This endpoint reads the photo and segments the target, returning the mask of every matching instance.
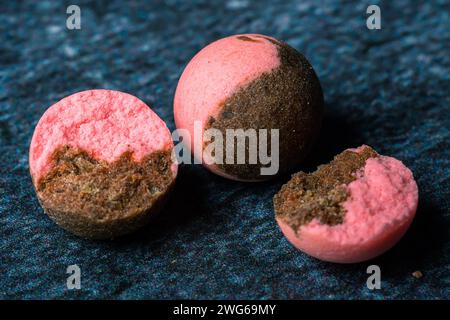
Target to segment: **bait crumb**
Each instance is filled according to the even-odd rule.
[[[345,186],[356,179],[355,173],[365,165],[367,159],[379,156],[372,148],[368,147],[358,153],[347,150],[338,155],[328,164],[319,166],[315,172],[309,174],[303,172],[299,172],[293,175],[291,180],[281,188],[281,189],[274,197],[274,206],[277,218],[281,219],[291,226],[296,233],[300,226],[307,224],[316,218],[323,224],[331,225],[331,226],[343,223],[345,213],[342,204],[347,199],[348,195]]]
[[[417,279],[419,279],[423,277],[423,273],[420,271],[416,271],[412,273],[412,276]]]

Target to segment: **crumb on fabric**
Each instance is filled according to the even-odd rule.
[[[418,271],[414,271],[412,274],[413,277],[417,279],[419,279],[423,277],[423,273],[421,271],[417,270]]]

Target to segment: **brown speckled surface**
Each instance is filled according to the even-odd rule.
[[[258,133],[258,129],[279,129],[279,173],[284,173],[300,163],[306,156],[316,138],[320,128],[323,110],[323,96],[321,86],[313,69],[305,57],[287,44],[264,37],[277,46],[278,54],[281,63],[279,67],[270,72],[265,73],[235,93],[223,102],[220,112],[216,119],[210,118],[205,129],[211,128],[218,129],[223,133],[225,146],[228,142],[225,133],[225,129],[255,129]],[[249,164],[249,147],[246,141],[246,164],[221,164],[217,166],[227,174],[243,179],[254,180],[272,178],[260,174],[261,163]],[[251,37],[245,36],[244,41],[261,41],[257,36]],[[268,142],[269,151],[271,147],[269,137]],[[235,147],[235,160],[237,152]]]

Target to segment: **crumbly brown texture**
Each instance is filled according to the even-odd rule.
[[[310,174],[299,172],[293,175],[291,180],[281,188],[281,189],[274,197],[274,206],[276,217],[291,226],[296,233],[300,226],[304,225],[316,218],[323,224],[332,225],[336,225],[342,223],[344,218],[345,211],[341,204],[346,200],[348,195],[345,186],[356,179],[355,173],[364,166],[367,159],[379,156],[371,147],[366,147],[359,153],[353,152],[347,150],[338,155],[328,164],[319,166],[317,170]]]
[[[277,46],[280,66],[270,72],[263,74],[238,91],[221,103],[221,110],[216,118],[210,117],[205,129],[213,128],[218,129],[224,134],[224,145],[226,142],[225,129],[255,129],[258,134],[258,129],[279,129],[279,139],[280,173],[287,171],[300,162],[305,156],[311,147],[319,131],[323,112],[323,94],[318,78],[306,58],[294,49],[286,44],[267,37],[259,36],[238,36],[238,40],[255,42],[268,40]],[[271,177],[260,175],[261,163],[249,164],[249,148],[247,140],[246,147],[246,164],[217,164],[224,172],[244,180],[259,180]],[[270,152],[270,130],[267,135],[268,139],[268,149]],[[237,151],[235,144],[235,160]]]
[[[130,232],[143,225],[148,219],[151,213],[157,210],[174,182],[174,178],[171,169],[171,156],[170,151],[163,151],[152,153],[138,162],[133,161],[131,153],[124,153],[116,162],[110,163],[92,158],[87,152],[67,146],[56,149],[52,156],[53,168],[35,183],[39,200],[49,216],[66,229],[82,237],[98,239],[111,238]]]

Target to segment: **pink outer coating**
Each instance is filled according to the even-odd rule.
[[[343,204],[346,211],[343,223],[335,226],[328,226],[315,220],[299,228],[297,236],[290,226],[278,219],[276,219],[283,233],[294,246],[312,256],[322,260],[341,263],[353,263],[368,260],[385,252],[397,243],[407,230],[414,218],[418,202],[418,188],[411,171],[398,160],[391,157],[381,156],[375,158],[369,158],[364,168],[357,174],[358,178],[347,186],[349,193],[349,197]],[[352,149],[358,153],[359,149]]]
[[[194,135],[198,133],[194,131],[194,121],[200,121],[203,128],[210,116],[216,117],[220,111],[221,104],[241,87],[247,84],[262,74],[272,70],[280,65],[277,47],[264,36],[255,34],[246,34],[227,37],[214,42],[204,48],[189,62],[179,80],[174,100],[174,118],[178,129],[187,129],[192,141],[185,140],[186,145],[190,146],[194,152],[194,156],[198,159],[202,159],[202,148],[194,147]],[[230,178],[234,178],[220,172],[215,165],[204,165],[215,173]],[[258,41],[245,41],[237,39],[244,36]],[[204,134],[202,128],[199,134]]]
[[[133,160],[138,161],[145,156],[155,151],[173,149],[173,144],[170,133],[164,122],[143,102],[130,94],[117,91],[107,90],[86,90],[66,97],[50,107],[44,114],[38,123],[33,135],[30,147],[29,160],[32,177],[36,181],[51,169],[50,157],[56,148],[67,145],[85,150],[94,158],[110,162],[116,161],[125,151],[133,151]],[[176,176],[177,166],[174,162],[172,170]]]

